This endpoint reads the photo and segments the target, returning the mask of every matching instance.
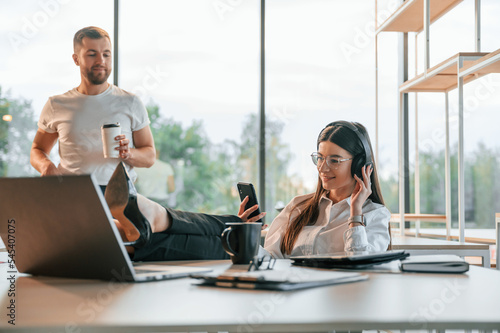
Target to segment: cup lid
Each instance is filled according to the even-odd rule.
[[[118,121],[117,123],[105,124],[101,127],[103,128],[107,128],[120,127],[120,125]]]

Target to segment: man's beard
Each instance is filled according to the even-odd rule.
[[[92,84],[97,85],[104,84],[102,83],[106,82],[110,74],[110,71],[107,69],[106,68],[104,72],[99,72],[100,75],[95,75],[92,68],[86,73],[87,78]]]

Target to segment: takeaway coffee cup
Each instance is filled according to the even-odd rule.
[[[112,124],[104,124],[101,128],[103,147],[104,158],[119,158],[119,151],[114,149],[119,147],[119,142],[115,140],[115,137],[121,134],[121,128],[119,123]]]
[[[238,222],[233,223],[226,223],[227,228],[223,232],[221,238],[223,248],[230,256],[233,264],[249,264],[252,259],[257,255],[259,249],[262,223]]]

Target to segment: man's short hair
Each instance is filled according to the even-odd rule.
[[[76,52],[77,46],[82,46],[82,41],[84,37],[87,37],[93,39],[107,38],[111,43],[111,40],[108,33],[103,29],[98,27],[92,26],[87,27],[83,28],[76,32],[73,42],[74,46],[74,49]]]

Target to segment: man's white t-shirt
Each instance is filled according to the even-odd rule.
[[[61,95],[50,97],[43,109],[38,124],[39,128],[49,133],[58,133],[60,162],[57,169],[64,174],[89,174],[93,173],[100,185],[106,185],[120,160],[111,158],[106,159],[103,155],[103,147],[101,135],[101,125],[111,123],[119,123],[123,134],[130,140],[129,147],[134,148],[132,133],[146,127],[150,123],[146,109],[138,97],[111,84],[108,89],[99,95],[88,95],[82,94],[75,88]],[[133,181],[135,181],[136,175],[132,167],[125,163]]]

